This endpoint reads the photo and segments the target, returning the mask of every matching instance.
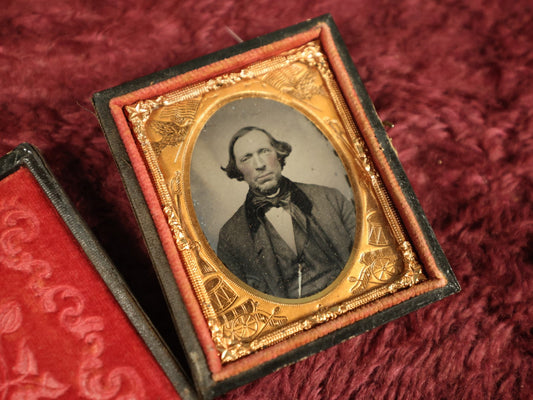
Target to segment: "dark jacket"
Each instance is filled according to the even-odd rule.
[[[280,264],[273,250],[271,238],[268,233],[264,222],[254,211],[250,205],[250,194],[246,201],[224,225],[220,231],[217,254],[226,267],[235,275],[249,285],[264,293],[279,297],[295,298],[294,291],[288,293],[287,284],[283,282],[283,271],[280,271]],[[307,295],[310,295],[326,287],[341,271],[348,259],[353,245],[355,230],[355,213],[353,204],[346,199],[338,190],[322,186],[292,182],[287,180],[291,186],[291,203],[295,204],[315,227],[314,234],[322,243],[327,242],[329,250],[339,261],[335,263],[336,273],[328,272],[328,277],[321,278],[325,282],[319,282],[315,289],[309,288]]]

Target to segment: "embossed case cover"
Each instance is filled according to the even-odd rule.
[[[0,269],[2,276],[0,283],[0,398],[35,399],[40,398],[63,399],[81,398],[92,399],[125,398],[150,399],[191,399],[196,397],[175,360],[159,337],[101,248],[78,215],[48,169],[36,148],[28,144],[22,144],[0,160]]]
[[[326,15],[258,38],[186,63],[95,94],[93,100],[102,127],[105,133],[147,243],[154,266],[157,271],[170,308],[199,393],[203,398],[211,398],[356,335],[362,333],[456,292],[460,289],[453,273],[415,196],[393,148],[360,79],[347,50],[331,17]],[[392,295],[388,301],[371,303],[364,316],[360,314],[348,324],[331,325],[319,334],[303,332],[301,341],[296,340],[285,346],[261,354],[262,350],[253,355],[253,362],[247,363],[247,357],[237,361],[238,369],[212,360],[218,357],[202,314],[189,312],[198,307],[193,291],[177,289],[180,284],[172,271],[183,267],[177,257],[170,261],[166,252],[170,241],[161,239],[156,214],[162,212],[156,196],[147,196],[145,188],[153,186],[148,175],[139,176],[137,167],[144,162],[133,144],[125,144],[120,133],[130,129],[125,119],[125,105],[154,96],[178,81],[171,78],[204,74],[214,65],[224,65],[225,71],[239,70],[242,65],[232,68],[231,60],[249,58],[255,61],[259,54],[275,55],[275,49],[280,48],[280,53],[289,49],[305,44],[310,40],[317,40],[321,42],[355,122],[363,137],[390,193],[394,204],[404,223],[414,228],[408,230],[412,240],[420,245],[414,247],[427,260],[431,260],[432,267],[424,270],[429,279],[423,290],[412,289],[409,295],[398,300]],[[179,279],[188,279],[183,273]]]

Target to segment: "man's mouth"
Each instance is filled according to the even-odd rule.
[[[260,175],[256,179],[256,181],[259,183],[264,183],[269,180],[272,179],[273,175],[273,173],[271,172]]]

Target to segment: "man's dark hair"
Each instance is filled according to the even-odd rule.
[[[229,160],[226,167],[221,167],[222,170],[226,172],[227,176],[232,179],[236,179],[241,182],[244,178],[242,174],[237,167],[234,152],[234,146],[237,140],[252,131],[259,131],[264,133],[269,139],[271,145],[275,150],[282,169],[285,165],[285,159],[291,152],[292,148],[290,144],[286,142],[276,140],[270,133],[263,129],[252,126],[249,126],[242,128],[234,134],[229,143]]]

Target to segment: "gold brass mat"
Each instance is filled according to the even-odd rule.
[[[127,116],[150,171],[177,247],[182,254],[188,275],[223,363],[230,362],[332,319],[379,298],[416,284],[425,279],[416,256],[370,156],[365,143],[354,122],[318,42],[314,41],[272,58],[252,64],[242,70],[230,73],[125,107]],[[202,128],[215,111],[231,101],[247,97],[260,97],[275,100],[298,110],[314,123],[330,142],[344,165],[353,190],[357,213],[355,241],[351,255],[344,269],[333,283],[321,292],[301,300],[288,300],[265,295],[245,284],[230,273],[217,257],[204,235],[195,214],[190,191],[190,171],[193,148]]]

